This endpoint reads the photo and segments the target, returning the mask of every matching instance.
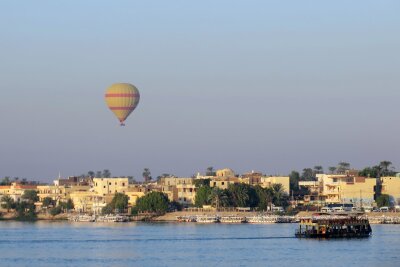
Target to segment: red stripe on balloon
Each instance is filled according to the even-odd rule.
[[[132,110],[135,108],[133,107],[110,107],[111,110]]]
[[[122,93],[121,93],[109,93],[111,94],[106,94],[105,97],[139,97],[139,94]]]

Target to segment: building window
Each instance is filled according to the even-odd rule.
[[[216,184],[218,183],[214,182],[214,186],[218,185]]]
[[[220,183],[223,185],[224,185],[224,182]]]
[[[106,186],[103,186],[103,188],[106,188]]]
[[[109,185],[111,185],[111,182],[109,182]]]
[[[122,186],[125,186],[125,183],[122,183]]]

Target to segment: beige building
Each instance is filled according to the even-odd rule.
[[[194,184],[194,178],[175,177],[174,177],[165,177],[161,178],[159,183],[160,185],[173,186],[181,185],[181,184],[185,185],[189,185]]]
[[[381,177],[380,181],[381,183],[381,193],[389,195],[391,200],[392,204],[399,205],[400,203],[400,176],[398,177]]]
[[[269,188],[273,186],[275,184],[281,184],[285,193],[288,195],[290,194],[290,178],[287,176],[276,176],[266,177],[264,176],[260,178],[260,186],[264,188]]]
[[[0,198],[5,195],[9,196],[16,202],[21,201],[22,196],[26,190],[37,190],[37,186],[35,185],[24,185],[14,182],[10,185],[4,186],[0,186]]]
[[[374,203],[374,199],[376,182],[376,178],[369,178],[346,175],[337,175],[317,174],[318,181],[303,181],[299,182],[299,186],[308,187],[312,193],[311,197],[306,195],[305,200],[310,200],[314,199],[324,203],[352,203],[357,206],[362,205],[371,205]]]
[[[116,193],[124,193],[128,191],[129,183],[129,182],[128,178],[93,178],[93,191],[99,195],[104,196],[110,194],[114,195]]]
[[[210,187],[217,187],[221,189],[226,189],[232,184],[236,184],[241,182],[240,178],[234,177],[217,177],[210,180]]]
[[[235,174],[233,170],[228,168],[224,168],[226,169],[217,170],[216,173],[216,177],[235,177]]]
[[[185,206],[189,205],[193,205],[195,202],[196,190],[197,192],[196,186],[193,184],[180,184],[176,185],[178,201],[181,204]]]

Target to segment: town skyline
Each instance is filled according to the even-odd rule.
[[[112,3],[90,1],[57,5],[51,2],[18,4],[12,1],[2,1],[0,7],[0,33],[3,37],[0,51],[2,79],[0,93],[1,149],[0,176],[15,176],[48,181],[61,174],[79,175],[89,170],[111,169],[117,175],[132,175],[139,178],[144,167],[148,167],[155,173],[171,173],[181,176],[189,176],[210,166],[217,168],[231,167],[240,173],[255,170],[286,174],[293,170],[320,165],[327,167],[341,161],[349,162],[358,170],[387,158],[400,167],[400,144],[397,139],[400,134],[398,103],[400,78],[396,71],[400,68],[398,3],[392,0],[385,4],[366,1],[352,1],[344,6],[332,3],[300,3],[293,1],[289,10],[284,3],[256,1],[252,4],[228,1],[210,2],[198,4],[177,2],[154,4],[126,1],[123,8]],[[105,105],[104,94],[109,85],[119,82],[133,83],[141,92],[141,102],[122,129]]]

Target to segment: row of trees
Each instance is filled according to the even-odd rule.
[[[232,184],[226,189],[221,189],[217,187],[210,188],[209,184],[210,180],[208,179],[196,181],[197,192],[195,199],[195,206],[199,207],[203,207],[203,205],[211,205],[216,208],[223,207],[248,207],[257,208],[260,210],[266,210],[273,205],[287,207],[289,198],[285,193],[281,184],[276,184],[269,188],[263,188],[260,186],[253,186],[241,183],[237,184]]]

